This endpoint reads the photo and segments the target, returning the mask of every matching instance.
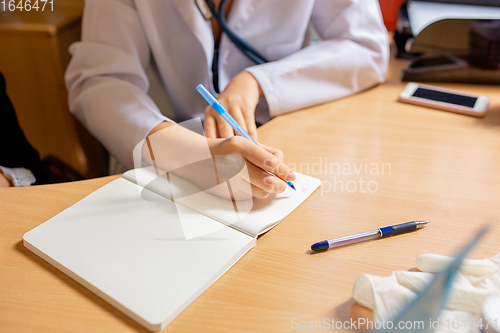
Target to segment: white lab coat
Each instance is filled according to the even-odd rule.
[[[202,115],[207,104],[194,88],[201,82],[213,92],[211,65],[214,45],[211,21],[205,21],[192,0],[86,0],[83,21],[82,41],[72,45],[70,49],[73,57],[66,73],[66,80],[69,96],[70,109],[119,161],[127,167],[132,167],[132,150],[160,122],[167,120],[147,94],[148,84],[145,70],[153,57],[171,101],[178,121]],[[386,74],[389,55],[387,32],[384,27],[377,0],[234,0],[228,20],[229,26],[241,37],[272,62],[257,66],[244,55],[223,34],[219,51],[219,80],[221,92],[235,75],[244,70],[249,71],[258,81],[264,92],[268,106],[267,117],[272,117],[343,97],[368,88],[382,82]],[[323,40],[318,44],[309,46],[309,24],[313,25]]]

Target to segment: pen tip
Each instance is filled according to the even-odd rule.
[[[287,185],[292,188],[292,189],[296,191],[296,189],[292,182],[287,182]]]
[[[429,221],[417,221],[418,223],[418,228],[422,228],[426,227],[427,224],[431,222]]]

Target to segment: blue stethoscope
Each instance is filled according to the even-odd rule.
[[[224,15],[224,10],[227,0],[221,0],[220,6],[218,10],[216,9],[214,4],[212,0],[205,0],[212,14],[216,19],[220,26],[222,30],[240,51],[253,61],[258,64],[268,63],[268,60],[261,55],[251,46],[235,34],[232,29],[228,25],[226,19]]]

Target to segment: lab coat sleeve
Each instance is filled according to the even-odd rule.
[[[384,81],[387,70],[389,55],[388,35],[383,23],[377,0],[315,0],[311,21],[323,40],[319,44],[309,46],[277,61],[246,68],[258,81],[266,97],[271,117],[337,99],[366,89]]]
[[[133,149],[158,124],[169,119],[163,116],[155,104],[147,94],[148,80],[144,69],[149,64],[150,52],[137,12],[131,0],[86,0],[82,26],[82,41],[74,44],[69,48],[73,56],[65,75],[71,111],[108,150],[114,156],[126,167],[133,167]]]

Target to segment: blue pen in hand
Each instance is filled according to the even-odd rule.
[[[196,89],[213,109],[226,120],[229,125],[233,128],[236,133],[242,137],[246,138],[250,140],[257,145],[259,145],[241,126],[225,109],[215,97],[201,84],[199,84]],[[286,184],[294,190],[296,190],[292,182],[286,182]]]

